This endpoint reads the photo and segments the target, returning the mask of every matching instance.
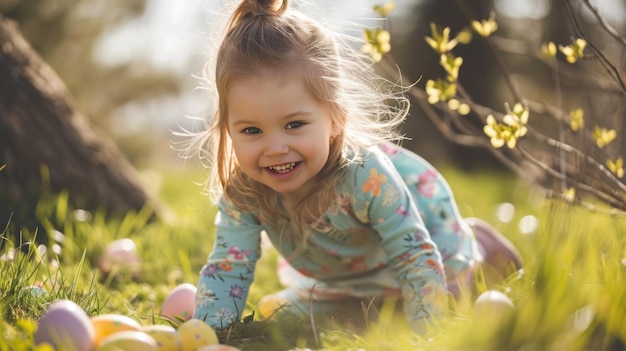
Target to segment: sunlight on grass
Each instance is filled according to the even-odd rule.
[[[340,322],[310,319],[294,320],[275,318],[263,321],[256,310],[256,303],[265,295],[280,289],[275,270],[277,255],[274,249],[266,245],[257,269],[243,321],[218,334],[222,341],[247,350],[286,350],[294,348],[328,350],[606,350],[623,348],[626,343],[626,319],[622,306],[626,306],[626,285],[624,281],[626,220],[611,217],[541,200],[532,190],[505,174],[462,172],[443,167],[464,216],[476,216],[489,221],[517,245],[524,259],[524,272],[493,288],[505,293],[516,306],[509,318],[500,318],[497,313],[474,315],[473,301],[486,287],[478,282],[475,291],[466,291],[463,298],[451,302],[449,317],[438,322],[428,336],[414,335],[392,300],[377,310],[365,307],[353,317],[366,321],[366,315],[379,314],[378,320],[364,322],[368,327],[364,330]],[[108,220],[98,213],[83,213],[70,208],[64,193],[38,206],[47,233],[52,233],[46,245],[37,244],[37,233],[21,232],[22,242],[15,242],[16,233],[3,233],[0,254],[0,350],[32,350],[32,322],[44,313],[49,303],[60,298],[70,299],[85,309],[90,316],[106,313],[116,313],[132,317],[143,325],[168,323],[159,315],[163,300],[175,286],[182,283],[196,284],[198,272],[212,248],[214,209],[197,184],[204,174],[192,170],[163,170],[159,194],[172,212],[172,221],[150,222],[148,213],[129,213],[125,218]],[[141,262],[138,272],[114,271],[104,275],[98,268],[99,259],[107,243],[120,238],[130,238],[135,242]],[[497,215],[498,204],[510,205],[513,211],[505,218]],[[535,218],[537,226],[530,230],[522,225],[527,218]]]

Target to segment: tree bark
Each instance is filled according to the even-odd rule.
[[[149,205],[157,213],[161,206],[146,190],[139,181],[135,170],[112,141],[89,125],[88,121],[75,107],[64,84],[58,76],[30,46],[22,36],[16,23],[0,14],[0,167],[5,166],[0,172],[0,222],[0,226],[5,225],[10,212],[30,212],[23,207],[34,209],[43,192],[67,190],[72,206],[88,210],[104,210],[109,214],[124,214],[129,211],[137,211]]]

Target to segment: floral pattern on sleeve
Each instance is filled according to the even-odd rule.
[[[382,246],[388,257],[388,264],[394,268],[403,298],[405,311],[412,324],[419,329],[433,317],[443,314],[446,294],[445,275],[442,260],[436,245],[422,221],[422,217],[403,179],[396,171],[390,160],[379,153],[374,152],[367,156],[362,167],[355,167],[355,180],[357,185],[362,184],[360,191],[352,202],[358,219],[367,218],[369,222],[380,237]],[[387,152],[393,153],[393,149],[387,149]]]
[[[262,228],[256,217],[251,214],[244,214],[232,208],[225,200],[219,203],[219,211],[215,221],[217,232],[213,249],[206,264],[202,267],[196,293],[194,318],[203,320],[213,327],[218,328],[224,328],[241,318],[249,290],[253,277],[255,264],[260,256],[260,233]]]

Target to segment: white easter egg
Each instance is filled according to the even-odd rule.
[[[95,331],[86,312],[79,306],[72,301],[63,299],[53,302],[45,314],[38,320],[38,328],[34,336],[35,344],[47,343],[52,345],[58,350],[74,350],[89,351],[94,349],[95,345]]]
[[[135,320],[127,316],[116,314],[103,314],[91,318],[91,324],[93,325],[95,332],[95,341],[96,345],[100,345],[103,339],[112,334],[122,331],[141,331],[141,325]]]
[[[165,325],[152,325],[148,326],[144,326],[142,329],[143,332],[154,338],[157,343],[157,350],[162,351],[178,351],[182,350],[182,340],[180,336],[174,327]]]
[[[161,315],[173,321],[181,320],[186,321],[192,318],[195,310],[195,297],[197,289],[194,285],[188,283],[184,283],[175,287],[164,300],[161,311]]]
[[[481,294],[477,299],[475,303],[473,312],[474,314],[474,318],[478,321],[484,321],[488,323],[501,323],[507,320],[511,316],[514,311],[515,307],[513,303],[508,296],[501,292],[496,290],[488,290]]]
[[[107,273],[114,269],[119,269],[133,271],[137,270],[140,262],[135,243],[132,239],[125,238],[127,239],[120,239],[110,242],[105,248],[99,263],[99,267],[103,272]]]
[[[104,338],[96,351],[157,351],[157,342],[152,337],[145,333],[138,331],[129,331],[127,330],[114,333]]]
[[[204,346],[218,344],[219,342],[218,338],[213,328],[203,321],[198,319],[190,319],[182,324],[178,329],[178,333],[181,337],[183,346],[181,351],[192,351]]]

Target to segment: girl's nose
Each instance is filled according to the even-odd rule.
[[[269,137],[266,143],[264,152],[265,156],[276,156],[280,155],[285,154],[289,151],[289,147],[283,138],[277,136],[275,137]]]

